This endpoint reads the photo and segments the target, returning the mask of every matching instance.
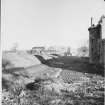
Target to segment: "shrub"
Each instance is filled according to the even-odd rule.
[[[6,60],[7,59],[2,59],[2,68],[5,70],[7,66],[11,64],[10,61]]]

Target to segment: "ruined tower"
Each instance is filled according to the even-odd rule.
[[[92,24],[92,26],[88,29],[89,31],[89,51],[90,63],[99,63],[100,59],[100,54],[101,50],[100,49],[101,43],[100,43],[102,39],[101,32],[101,25],[99,24],[95,26]]]
[[[97,25],[93,25],[92,20],[91,18],[91,27],[89,27],[88,31],[89,29],[89,54],[90,60],[89,58],[90,62],[91,63],[100,64],[98,63],[102,64],[105,64],[105,38],[104,40],[105,36],[105,17],[103,16],[102,16],[99,21]]]

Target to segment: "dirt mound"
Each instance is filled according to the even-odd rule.
[[[39,64],[41,64],[41,62],[35,57],[31,55],[24,51],[20,51],[16,52],[3,52],[3,58],[1,59],[6,60],[12,64],[12,67],[25,67],[23,68],[27,67]]]

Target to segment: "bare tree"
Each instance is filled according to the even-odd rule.
[[[11,49],[13,51],[17,51],[18,47],[18,43],[14,43]]]
[[[6,69],[6,68],[9,64],[10,66],[10,61],[6,60],[7,59],[2,59],[2,67],[5,71]]]
[[[81,46],[81,47],[77,49],[78,53],[78,56],[82,56],[83,57],[88,56],[88,54],[89,50],[87,46]]]

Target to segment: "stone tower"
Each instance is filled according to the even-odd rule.
[[[99,63],[100,59],[100,54],[101,50],[100,52],[101,43],[100,43],[102,39],[101,32],[101,25],[99,24],[96,26],[92,25],[88,30],[89,30],[89,51],[90,63]]]
[[[105,63],[104,60],[105,62],[105,57],[104,59],[105,53],[105,49],[104,51],[105,47],[105,38],[104,40],[105,34],[105,17],[103,16],[102,16],[99,21],[97,25],[93,25],[91,21],[91,27],[87,30],[89,30],[89,51],[90,63],[100,64],[98,63],[102,64]]]

